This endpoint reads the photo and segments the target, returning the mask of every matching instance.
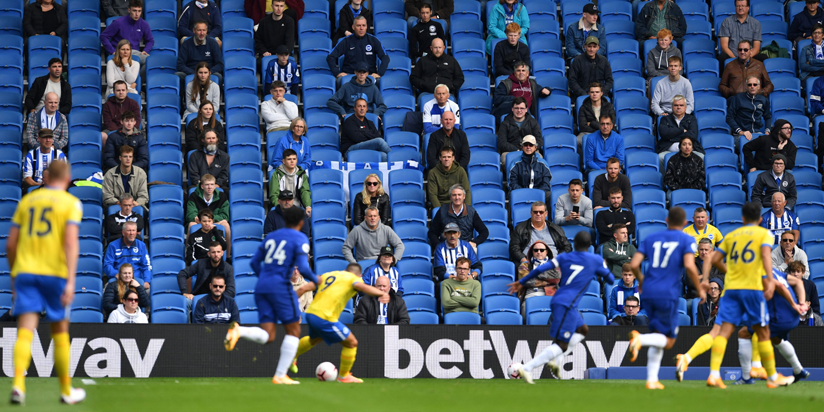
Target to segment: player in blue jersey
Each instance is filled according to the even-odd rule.
[[[793,368],[795,382],[809,377],[810,373],[803,368],[796,354],[793,346],[788,340],[789,332],[799,325],[799,313],[807,310],[803,282],[799,277],[789,276],[773,267],[773,274],[776,294],[780,294],[783,298],[774,297],[766,302],[770,318],[770,335],[772,343]],[[738,353],[742,371],[742,376],[735,384],[752,384],[756,382],[750,375],[752,364],[756,361],[760,362],[760,356],[757,351],[753,353],[753,329],[749,327],[742,327],[738,334],[739,349]],[[799,269],[802,274],[805,270],[801,262],[791,262],[788,266],[788,272]],[[788,294],[792,301],[786,299]],[[805,302],[802,306],[798,302]]]
[[[642,346],[648,346],[647,378],[646,389],[665,389],[658,379],[658,374],[664,350],[672,348],[676,340],[678,331],[678,305],[683,287],[681,283],[684,268],[695,286],[702,303],[706,300],[706,288],[702,286],[694,260],[696,245],[694,238],[682,232],[686,222],[686,213],[681,207],[674,207],[669,210],[667,219],[668,229],[648,236],[641,243],[631,262],[631,268],[638,282],[638,288],[641,293],[641,300],[650,319],[649,328],[653,333],[642,334],[633,330],[630,335],[631,339],[629,349],[632,355],[631,361],[635,361]],[[648,257],[650,262],[645,276],[640,270],[641,262]]]
[[[585,338],[588,328],[577,308],[578,303],[596,275],[613,282],[614,278],[600,255],[587,252],[591,244],[590,234],[586,232],[578,232],[574,239],[574,252],[562,254],[548,262],[535,268],[525,277],[508,285],[510,294],[519,292],[525,283],[544,271],[559,268],[561,274],[560,285],[551,302],[550,335],[555,342],[526,364],[519,367],[518,371],[522,379],[532,385],[531,370],[538,366],[548,363],[554,375],[559,378],[558,360],[567,351],[572,349]]]
[[[300,231],[304,222],[304,212],[301,208],[291,207],[283,211],[286,228],[275,231],[266,236],[253,257],[250,265],[259,278],[255,290],[255,300],[259,314],[260,327],[240,327],[236,322],[232,324],[225,338],[225,346],[228,351],[233,350],[239,338],[243,338],[259,344],[266,344],[275,340],[276,323],[280,321],[284,326],[286,331],[280,350],[279,360],[273,380],[274,384],[296,384],[300,383],[289,378],[286,373],[296,354],[299,342],[301,313],[298,302],[298,297],[292,287],[290,280],[295,267],[307,281],[316,284],[317,280],[308,263],[309,243],[307,237]]]

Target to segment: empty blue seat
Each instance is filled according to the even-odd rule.
[[[613,76],[615,79],[626,76],[643,77],[644,71],[643,66],[643,62],[637,55],[633,56],[629,53],[623,53],[609,58],[610,60]],[[619,39],[623,41],[627,39]]]
[[[697,78],[705,76],[720,77],[718,61],[716,59],[707,57],[698,57],[686,61],[685,70],[687,77],[691,79]]]

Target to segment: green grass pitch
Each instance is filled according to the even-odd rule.
[[[12,408],[2,399],[0,410],[43,411],[130,411],[163,412],[206,411],[259,412],[282,411],[364,412],[369,411],[392,412],[415,411],[531,411],[544,410],[577,411],[659,411],[666,412],[706,410],[723,411],[812,411],[824,409],[824,382],[804,382],[785,388],[768,390],[764,382],[746,386],[729,385],[727,390],[707,389],[703,381],[678,382],[662,381],[667,388],[662,391],[647,391],[643,381],[616,381],[594,380],[573,381],[541,380],[532,385],[510,380],[445,380],[423,379],[402,380],[372,379],[359,384],[326,383],[304,377],[300,386],[275,386],[266,378],[207,378],[95,379],[95,385],[84,385],[79,378],[73,379],[74,386],[87,390],[87,399],[81,404],[69,407],[58,403],[56,378],[27,380],[27,405],[23,408]],[[0,387],[10,389],[10,378],[0,379]]]

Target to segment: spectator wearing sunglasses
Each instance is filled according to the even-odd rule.
[[[649,324],[649,320],[647,316],[640,314],[640,299],[633,295],[627,297],[623,306],[624,312],[623,316],[616,316],[609,325],[615,326],[645,326]]]
[[[366,210],[373,205],[378,208],[380,216],[381,223],[387,226],[391,226],[391,210],[389,197],[383,187],[379,175],[374,173],[369,175],[365,178],[362,191],[358,192],[353,203],[352,220],[354,226],[360,225],[364,220]]]
[[[192,321],[197,324],[210,323],[227,323],[239,321],[239,310],[235,301],[230,296],[223,296],[227,289],[226,279],[220,275],[214,275],[209,283],[209,294],[199,300],[194,310]]]
[[[110,314],[107,321],[109,323],[133,323],[148,324],[148,317],[140,310],[139,303],[139,297],[136,291],[129,289],[124,294],[123,299],[123,303],[117,305],[117,309]]]
[[[527,256],[530,247],[534,242],[539,240],[544,242],[550,250],[553,257],[561,253],[567,253],[573,251],[570,243],[561,227],[555,224],[550,220],[549,211],[546,203],[538,201],[531,204],[530,218],[519,223],[516,223],[511,235],[509,251],[511,260],[518,265],[529,264],[529,260]]]
[[[771,254],[772,263],[774,268],[786,273],[791,262],[799,262],[803,264],[804,268],[803,278],[808,279],[810,275],[807,253],[797,246],[796,242],[798,238],[797,231],[785,231],[780,236],[780,242],[779,247],[774,248]]]
[[[553,296],[557,290],[561,275],[557,269],[553,269],[542,272],[525,283],[520,295],[524,302],[522,314],[525,314],[525,300],[531,297],[538,296]],[[530,271],[554,258],[552,252],[547,244],[540,240],[536,240],[532,245],[526,255],[527,261],[522,262],[519,266],[517,271],[518,279],[525,277]]]
[[[746,81],[746,85],[747,91],[735,94],[728,98],[726,121],[730,128],[735,139],[735,146],[738,147],[741,136],[748,141],[752,141],[754,134],[762,132],[766,134],[770,134],[770,127],[765,127],[772,122],[772,116],[769,98],[762,94],[761,81],[758,76],[749,76]]]
[[[223,291],[228,297],[235,297],[235,292],[234,271],[232,266],[223,260],[224,251],[222,246],[219,242],[215,241],[209,244],[208,258],[198,260],[192,265],[187,267],[179,272],[177,276],[178,284],[181,292],[187,299],[187,311],[191,310],[192,300],[197,295],[210,293],[212,289],[211,284],[211,279],[218,276],[223,277],[225,288]],[[188,279],[196,276],[196,281],[192,281],[191,290],[190,292],[186,284]]]
[[[737,94],[749,91],[745,86],[746,81],[753,75],[759,79],[761,86],[759,93],[766,97],[773,91],[774,87],[770,80],[769,75],[763,63],[753,58],[754,52],[751,40],[742,40],[738,43],[737,50],[738,54],[736,59],[728,63],[724,68],[719,86],[719,90],[724,98],[728,98]]]

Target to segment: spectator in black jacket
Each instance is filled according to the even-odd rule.
[[[141,215],[133,211],[136,204],[131,194],[125,192],[119,199],[120,210],[107,216],[104,223],[108,242],[112,242],[122,237],[122,225],[126,222],[134,222],[137,226],[137,239],[143,240],[142,235],[144,227],[144,220]]]
[[[209,208],[198,211],[198,218],[201,224],[201,228],[189,234],[187,241],[187,247],[185,259],[188,266],[194,261],[208,257],[209,245],[213,242],[218,242],[225,251],[227,243],[221,230],[217,229],[214,223],[214,215]]]
[[[26,117],[30,113],[43,107],[48,82],[59,83],[59,92],[52,90],[60,97],[58,111],[67,117],[71,113],[72,101],[71,87],[67,81],[62,79],[63,65],[61,58],[56,57],[49,60],[49,74],[36,78],[30,85],[24,103],[24,113]]]
[[[632,212],[627,210],[622,210],[622,204],[623,198],[621,189],[617,187],[612,187],[609,192],[610,205],[609,209],[598,213],[595,220],[595,226],[599,235],[599,243],[604,243],[610,240],[613,236],[612,226],[617,223],[622,223],[626,226],[629,233],[635,232],[635,218]]]
[[[746,143],[742,149],[744,156],[744,160],[750,172],[758,170],[767,170],[771,168],[772,158],[777,154],[784,155],[786,159],[785,170],[791,170],[794,168],[797,152],[797,146],[791,141],[793,126],[787,121],[783,119],[777,119],[774,124],[769,135],[763,135]]]
[[[622,191],[623,200],[621,207],[627,209],[631,209],[632,205],[632,190],[630,181],[626,175],[620,173],[621,167],[620,161],[616,158],[610,158],[607,162],[607,173],[599,175],[594,179],[592,196],[593,210],[605,207],[610,207],[609,195],[610,191],[613,187],[617,187]]]
[[[685,97],[681,95],[675,95],[672,101],[672,115],[661,116],[658,130],[660,138],[657,149],[659,156],[660,167],[663,168],[666,154],[679,151],[682,139],[685,137],[691,138],[694,153],[703,159],[704,151],[698,139],[698,123],[696,117],[690,113],[686,113],[687,102]]]
[[[815,24],[820,24],[824,23],[824,11],[817,0],[805,0],[806,6],[802,11],[793,17],[789,29],[787,38],[793,42],[797,42],[803,39],[810,39],[812,35],[812,29]]]
[[[378,174],[372,173],[365,178],[362,191],[357,194],[353,203],[352,216],[352,227],[360,225],[364,220],[366,211],[371,205],[377,207],[380,217],[381,223],[387,226],[391,227],[392,224],[390,200],[388,195],[384,190],[380,178]]]
[[[202,134],[201,141],[201,149],[194,152],[189,156],[188,163],[188,174],[189,180],[195,184],[199,184],[201,176],[208,174],[215,176],[217,187],[223,189],[226,193],[229,188],[229,155],[218,148],[219,139],[217,134],[214,130],[208,129]]]
[[[120,267],[116,276],[116,280],[107,284],[104,290],[101,305],[104,314],[104,318],[108,318],[109,313],[115,311],[119,304],[123,303],[123,297],[128,290],[135,291],[138,295],[139,306],[145,308],[150,307],[150,300],[143,285],[134,278],[134,267],[129,263],[123,263]]]
[[[292,18],[284,14],[285,2],[281,0],[276,0],[272,2],[272,9],[271,18],[265,17],[260,20],[257,30],[254,35],[255,43],[255,52],[261,56],[268,56],[275,55],[279,46],[285,46],[289,55],[295,47],[296,39],[295,35],[296,31],[295,27],[296,23]]]
[[[461,240],[468,242],[475,249],[487,239],[489,232],[485,224],[473,207],[466,203],[466,190],[461,186],[456,184],[451,187],[449,191],[450,195],[450,203],[444,204],[440,207],[431,222],[428,235],[431,246],[434,248],[444,240],[443,236],[443,231],[447,224],[452,223],[457,224],[460,229],[461,235]],[[476,231],[478,236],[473,236]]]
[[[699,326],[712,326],[715,321],[719,307],[720,296],[723,291],[724,281],[718,278],[713,278],[709,280],[710,286],[706,301],[698,306],[696,324]]]
[[[579,133],[577,137],[578,151],[581,152],[582,140],[583,136],[600,131],[600,115],[607,114],[613,119],[617,118],[614,107],[608,100],[604,98],[603,86],[599,82],[594,82],[588,85],[588,97],[584,99],[579,109],[578,118],[578,127]],[[596,108],[599,110],[599,114],[594,113]]]
[[[192,315],[192,323],[198,324],[209,323],[224,323],[237,322],[240,320],[238,306],[232,297],[226,296],[227,282],[221,275],[214,275],[209,282],[209,291],[208,295],[200,299]]]
[[[645,4],[635,18],[635,32],[637,40],[642,42],[648,39],[655,39],[659,30],[665,28],[671,31],[674,39],[679,45],[683,44],[683,38],[687,31],[687,24],[683,13],[678,5],[672,0],[657,0]],[[658,14],[664,13],[662,27],[657,24]]]
[[[179,15],[177,31],[178,36],[183,40],[194,35],[193,29],[196,22],[203,21],[207,23],[208,36],[213,38],[217,41],[219,45],[223,45],[220,39],[222,35],[222,20],[221,12],[214,1],[206,0],[195,0],[186,4],[185,2],[183,8]]]
[[[803,278],[806,269],[803,263],[799,261],[793,261],[788,264],[786,271],[787,275],[794,276],[802,280],[805,291],[806,299],[810,304],[810,310],[811,310],[820,317],[820,300],[818,296],[817,286],[812,280]]]
[[[367,33],[367,19],[363,16],[357,16],[354,20],[352,34],[342,39],[335,47],[326,59],[328,65],[333,74],[339,78],[354,73],[355,64],[359,62],[367,62],[371,77],[377,80],[386,72],[391,58],[386,53],[379,39],[372,35]],[[340,56],[344,56],[342,64],[338,67],[338,60]],[[377,66],[377,59],[380,59],[380,67]]]
[[[537,152],[537,146],[535,137],[527,134],[522,141],[522,153],[519,159],[514,162],[508,172],[509,174],[508,184],[509,190],[515,190],[524,188],[542,190],[545,194],[545,200],[550,202],[551,196],[551,181],[552,177],[549,166],[547,165]]]
[[[590,36],[586,38],[585,53],[574,58],[570,64],[569,75],[569,88],[570,96],[573,100],[580,96],[585,95],[589,92],[585,88],[596,81],[602,85],[602,91],[605,95],[610,92],[613,84],[612,70],[609,62],[606,57],[597,53],[600,47],[598,38],[594,36]]]
[[[410,29],[409,40],[409,55],[411,59],[419,58],[430,51],[431,42],[436,38],[442,39],[446,38],[443,26],[439,23],[431,20],[432,10],[431,5],[427,3],[423,3],[420,8],[420,19],[415,26]]]
[[[549,211],[545,202],[537,201],[532,204],[530,218],[521,222],[513,222],[514,226],[510,238],[509,251],[511,260],[518,266],[531,264],[526,255],[534,241],[540,240],[548,246],[553,257],[561,253],[567,253],[572,251],[572,247],[562,228],[551,221]]]
[[[426,156],[427,165],[430,169],[436,165],[439,160],[438,155],[442,147],[449,146],[454,149],[455,156],[455,160],[462,168],[467,169],[470,159],[470,151],[466,133],[455,126],[455,116],[453,112],[448,111],[441,114],[441,128],[431,134]]]
[[[430,48],[431,52],[419,59],[412,71],[410,78],[410,83],[421,92],[434,93],[435,87],[440,84],[445,84],[451,91],[458,91],[464,82],[464,74],[459,64],[455,58],[445,53],[445,47],[442,39],[437,38],[432,41]]]
[[[134,113],[130,111],[125,111],[122,116],[122,125],[121,129],[111,133],[106,140],[103,153],[103,172],[119,165],[119,155],[120,148],[124,145],[129,145],[135,149],[135,157],[133,165],[139,167],[145,171],[148,171],[149,165],[148,144],[145,136],[142,131],[138,129],[136,125],[137,121]]]
[[[509,152],[519,151],[524,137],[530,135],[534,137],[539,151],[543,149],[543,139],[541,129],[536,118],[529,113],[525,99],[522,97],[516,97],[512,102],[512,112],[506,116],[497,129],[497,144],[498,150],[501,154],[501,162],[504,166],[506,162],[506,157]]]
[[[431,18],[444,20],[448,22],[452,13],[454,12],[454,0],[408,0],[404,2],[406,14],[408,17],[408,21],[413,21],[418,18],[422,18],[421,9],[423,8],[423,4],[430,4],[433,8]],[[410,25],[415,23],[409,23]]]
[[[224,249],[219,242],[212,242],[209,246],[208,258],[199,260],[179,272],[177,276],[178,284],[180,290],[183,296],[187,298],[187,311],[191,310],[192,298],[197,295],[210,293],[210,284],[213,277],[218,276],[222,276],[226,282],[224,293],[230,297],[235,297],[235,284],[233,267],[223,260]],[[191,290],[188,289],[186,284],[188,279],[196,276],[196,281],[192,283]]]
[[[683,189],[690,189],[703,190],[705,187],[705,172],[703,159],[693,152],[693,140],[687,136],[683,136],[681,140],[679,153],[672,156],[667,163],[664,179],[664,184],[668,187],[667,198],[671,196],[672,191]]]
[[[510,111],[512,103],[516,97],[523,97],[530,112],[533,116],[537,117],[538,113],[538,106],[537,99],[550,96],[551,90],[545,87],[541,86],[533,79],[529,75],[529,67],[527,63],[520,61],[515,64],[515,71],[502,81],[498,85],[495,89],[493,99],[493,108],[492,113],[497,119]]]
[[[332,43],[336,45],[339,40],[352,34],[351,29],[357,16],[366,18],[367,28],[373,27],[373,18],[372,11],[367,8],[364,0],[349,0],[339,11],[339,16],[337,21],[338,27],[336,31],[332,36]]]
[[[521,35],[521,29],[519,25],[513,22],[508,24],[505,29],[506,40],[498,42],[495,47],[493,53],[493,61],[496,76],[509,75],[513,73],[515,68],[515,63],[522,61],[530,61],[530,51],[529,46],[520,41]]]
[[[649,324],[649,320],[647,316],[639,315],[640,305],[640,300],[635,295],[629,295],[624,301],[623,307],[625,312],[625,316],[616,316],[609,325],[618,326],[645,326]]]
[[[410,320],[404,300],[400,297],[396,295],[395,291],[391,288],[389,278],[385,276],[379,276],[375,282],[375,287],[385,293],[382,297],[376,297],[369,295],[364,295],[361,299],[357,307],[354,317],[354,324],[409,324]]]
[[[221,122],[216,119],[215,110],[213,103],[207,100],[203,100],[200,104],[198,112],[198,116],[188,123],[185,132],[185,137],[186,151],[198,150],[202,139],[202,135],[205,130],[210,129],[214,130],[218,137],[218,148],[224,151],[228,151],[225,136],[225,129]]]
[[[278,195],[277,206],[268,212],[264,225],[264,236],[271,232],[282,228],[286,228],[283,211],[294,206],[294,195],[292,191],[288,190],[281,190]],[[309,217],[306,215],[302,229],[301,230],[308,238],[310,235],[310,224]]]
[[[60,37],[64,43],[68,41],[68,17],[62,5],[57,3],[56,0],[38,0],[31,3],[25,8],[23,22],[23,29],[25,38],[38,35],[48,35]]]
[[[367,112],[368,104],[365,99],[359,98],[355,103],[354,114],[343,121],[340,147],[342,153],[346,154],[351,150],[375,150],[381,152],[381,162],[387,162],[387,155],[391,149],[387,143],[382,137],[374,123],[365,117]]]
[[[797,199],[797,194],[796,183],[792,174],[785,171],[786,157],[780,153],[772,157],[772,169],[763,172],[758,175],[753,186],[751,196],[751,201],[756,202],[760,202],[764,208],[771,207],[772,195],[779,191],[785,195],[787,209],[794,209]]]

